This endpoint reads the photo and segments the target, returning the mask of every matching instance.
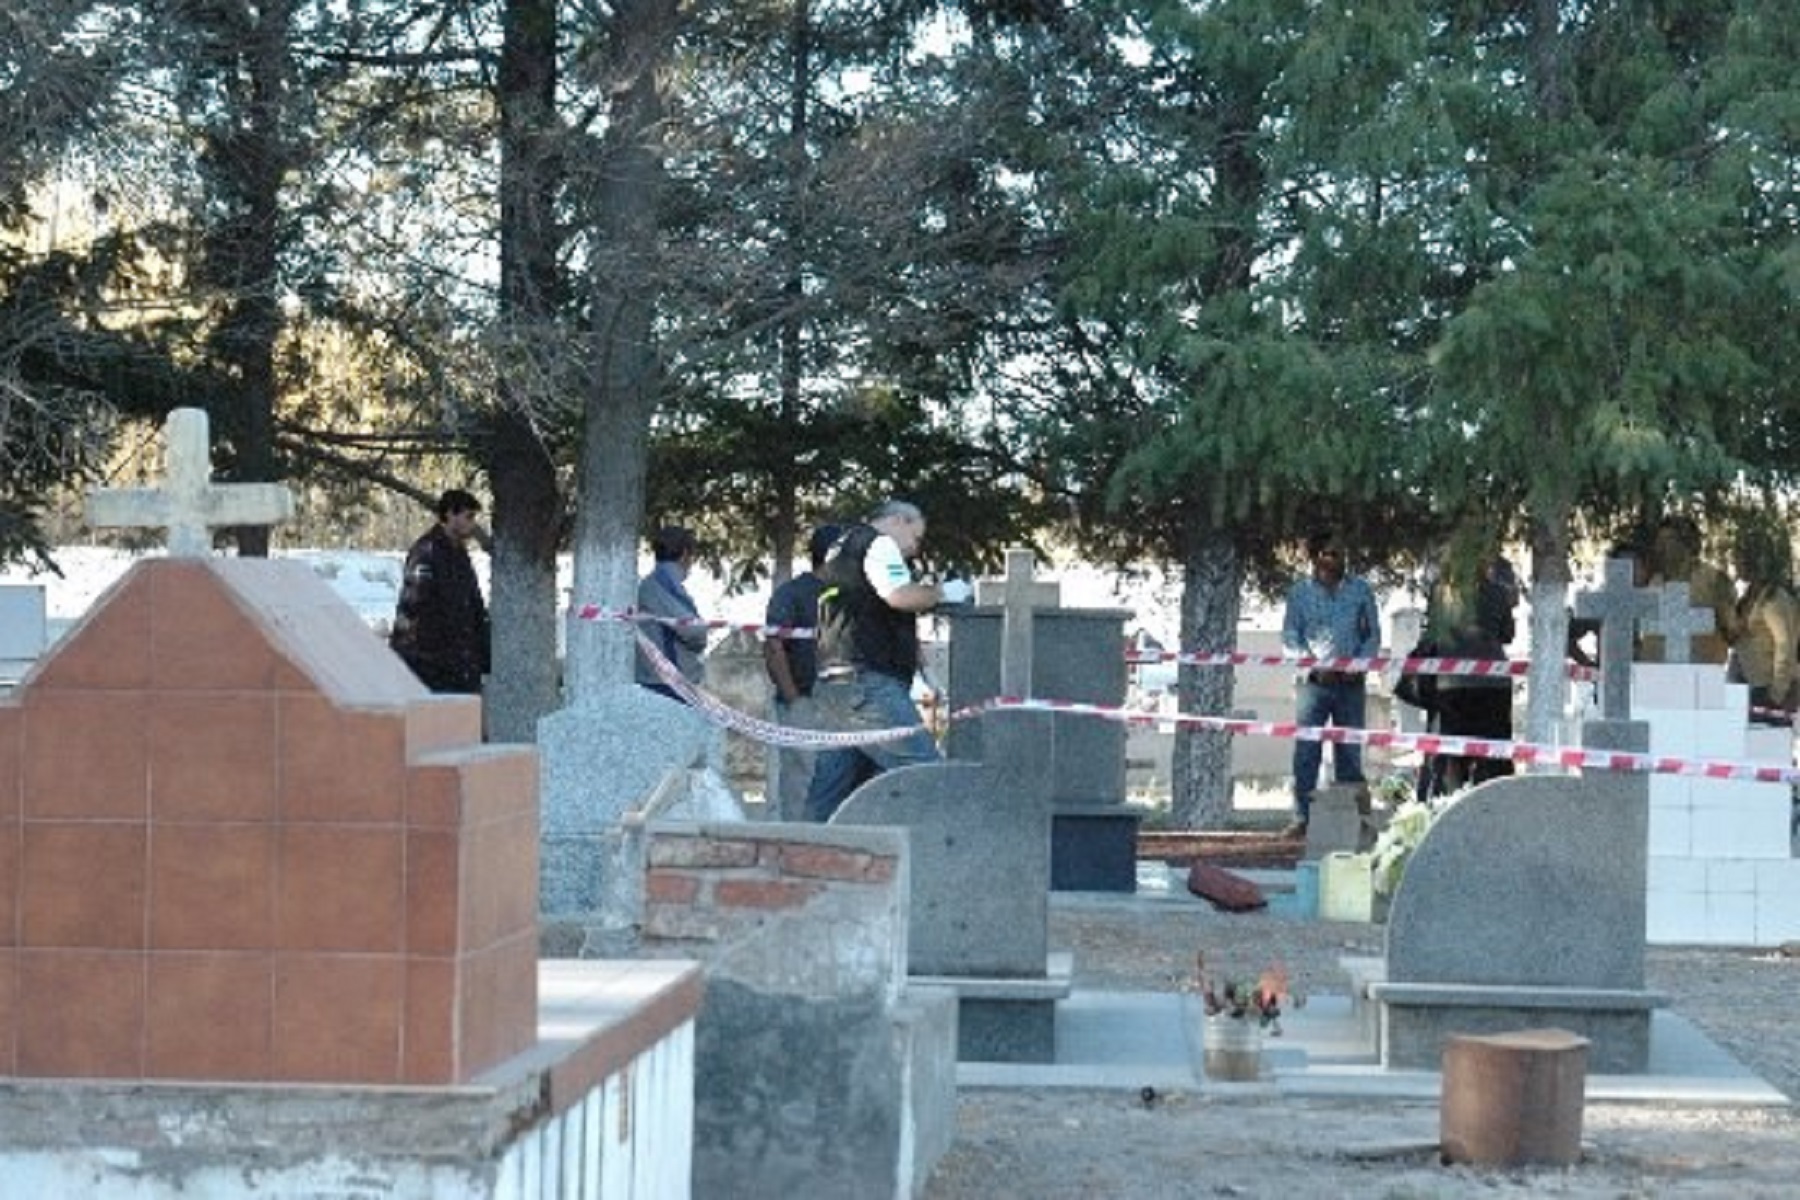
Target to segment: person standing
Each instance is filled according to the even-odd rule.
[[[1325,659],[1372,657],[1380,648],[1379,616],[1372,589],[1363,578],[1346,574],[1344,551],[1330,530],[1311,534],[1306,544],[1312,570],[1289,590],[1283,624],[1282,645],[1289,654]],[[1296,720],[1301,726],[1363,728],[1366,714],[1366,672],[1319,667],[1307,670],[1297,682]],[[1293,756],[1295,818],[1284,832],[1294,837],[1305,833],[1322,761],[1322,745],[1316,740],[1296,739]],[[1364,783],[1361,746],[1346,742],[1334,743],[1334,777],[1338,783]]]
[[[811,708],[817,673],[817,629],[819,622],[819,599],[825,585],[819,574],[840,530],[834,525],[823,525],[813,529],[808,542],[809,569],[783,583],[773,591],[764,616],[767,626],[808,630],[809,637],[767,636],[763,643],[764,665],[774,689],[774,716],[779,725],[810,729],[815,723]],[[770,757],[771,775],[768,802],[776,819],[787,821],[803,820],[806,796],[813,773],[815,753],[802,747],[775,747]]]
[[[831,549],[820,572],[826,586],[820,598],[820,671],[815,690],[822,726],[842,730],[914,728],[906,737],[860,747],[829,750],[818,757],[806,802],[807,818],[827,822],[858,784],[886,769],[938,760],[938,746],[924,729],[910,690],[921,661],[916,617],[940,605],[966,602],[972,590],[966,581],[951,579],[939,585],[916,580],[908,562],[923,539],[927,523],[920,509],[906,501],[890,500],[879,505],[864,522],[848,526]]]
[[[436,504],[437,523],[413,544],[405,561],[402,585],[389,645],[432,692],[479,694],[490,667],[491,640],[489,617],[466,545],[472,538],[485,545],[486,535],[479,523],[481,503],[465,489],[445,490]]]
[[[704,676],[703,658],[709,632],[699,621],[699,609],[684,585],[699,551],[698,538],[686,527],[670,525],[660,528],[650,540],[655,567],[640,580],[635,607],[641,614],[694,623],[678,625],[660,621],[640,623],[640,628],[689,683],[698,685]],[[684,703],[672,687],[662,682],[642,650],[636,654],[635,677],[638,685]]]
[[[1467,563],[1453,554],[1433,590],[1428,611],[1427,634],[1438,657],[1503,661],[1516,630],[1513,612],[1520,596],[1516,576],[1509,562],[1495,553]],[[1476,676],[1444,675],[1437,678],[1431,728],[1435,733],[1500,741],[1511,740],[1513,693],[1511,678],[1503,675]],[[1420,794],[1427,799],[1514,772],[1510,759],[1439,754],[1428,756],[1423,767]]]

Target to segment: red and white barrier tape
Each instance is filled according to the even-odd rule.
[[[1299,670],[1321,669],[1354,672],[1380,672],[1398,666],[1400,674],[1494,677],[1526,677],[1530,663],[1524,660],[1390,656],[1374,656],[1354,658],[1325,658],[1239,652],[1151,651],[1127,651],[1127,663],[1152,663],[1171,662],[1199,666],[1241,665],[1283,667]],[[1595,676],[1592,668],[1569,664],[1569,676],[1576,679],[1590,679]]]
[[[1415,750],[1423,754],[1510,760],[1516,763],[1559,766],[1568,769],[1621,771],[1713,779],[1779,783],[1800,782],[1800,769],[1791,766],[1696,759],[1437,734],[1416,734],[1335,726],[1317,727],[1295,723],[1188,714],[1150,714],[1131,709],[1078,702],[1001,697],[951,713],[949,719],[959,720],[1007,709],[1055,712],[1096,717],[1136,725],[1179,725],[1216,730],[1239,736],[1259,736]],[[767,744],[812,749],[846,748],[897,740],[919,731],[923,726],[852,732],[811,731],[784,726],[743,714],[689,683],[648,638],[638,633],[638,642],[659,678],[686,701],[720,725]]]
[[[806,730],[766,721],[738,711],[690,683],[641,631],[636,636],[639,646],[658,678],[692,707],[708,716],[714,723],[765,744],[806,749],[852,748],[898,740],[920,731],[924,726],[845,732]]]
[[[814,628],[801,626],[734,623],[718,619],[690,618],[676,618],[641,611],[631,608],[616,610],[590,604],[574,608],[571,613],[578,619],[586,621],[618,621],[635,625],[654,624],[680,629],[704,628],[710,630],[724,629],[795,640],[811,640],[817,636]]]
[[[1800,781],[1800,768],[1719,760],[1694,760],[1622,751],[1601,750],[1435,734],[1415,734],[1334,726],[1312,727],[1290,722],[1274,722],[1189,714],[1150,715],[1134,710],[1074,702],[998,697],[981,706],[982,710],[1019,709],[1072,713],[1137,724],[1176,724],[1250,735],[1417,750],[1425,754],[1498,759],[1576,769],[1594,769],[1774,783]]]
[[[1529,662],[1521,660],[1432,657],[1382,656],[1331,658],[1240,652],[1159,651],[1125,651],[1125,660],[1132,665],[1168,662],[1198,666],[1259,666],[1303,670],[1328,670],[1363,673],[1385,671],[1396,666],[1402,674],[1524,678],[1529,672]],[[790,640],[811,640],[817,637],[816,627],[739,623],[716,619],[670,617],[629,608],[615,609],[589,604],[573,609],[573,615],[579,620],[624,622],[636,626],[654,624],[679,629],[731,630]],[[1594,669],[1570,664],[1569,677],[1579,680],[1595,678]]]

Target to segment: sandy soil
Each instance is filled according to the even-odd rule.
[[[1511,1196],[1549,1196],[1620,1200],[1642,1197],[1800,1197],[1800,1117],[1794,1109],[1695,1110],[1652,1106],[1590,1105],[1584,1113],[1584,1159],[1572,1169],[1499,1171],[1439,1165],[1435,1104],[1225,1099],[1178,1091],[1145,1097],[1131,1092],[964,1090],[960,1099],[958,1139],[923,1191],[932,1200],[1202,1197],[1365,1197],[1392,1200]],[[1221,915],[1184,906],[1159,912],[1122,905],[1052,906],[1052,944],[1075,949],[1079,987],[1176,989],[1197,946],[1213,956],[1273,955],[1286,961],[1302,989],[1341,992],[1336,956],[1379,946],[1377,927]],[[1673,995],[1675,1007],[1791,1098],[1800,1088],[1800,960],[1750,951],[1651,950],[1648,983]]]

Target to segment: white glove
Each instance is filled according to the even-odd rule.
[[[940,603],[954,605],[966,603],[972,598],[973,589],[970,583],[963,579],[952,578],[942,582],[939,586]]]

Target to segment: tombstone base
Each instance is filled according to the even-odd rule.
[[[1056,1061],[1055,1011],[1057,1002],[1068,997],[1072,990],[1073,956],[1066,952],[1049,954],[1045,976],[1034,978],[979,978],[963,976],[911,976],[910,984],[951,990],[958,995],[957,1056],[958,1062],[1049,1063]]]
[[[1381,1064],[1388,1069],[1438,1070],[1446,1041],[1456,1035],[1493,1035],[1553,1026],[1589,1041],[1588,1065],[1599,1074],[1642,1074],[1648,1069],[1651,1013],[1668,1002],[1666,996],[1651,991],[1514,986],[1444,985],[1409,983],[1371,983],[1367,991],[1379,1009],[1379,1045]]]
[[[1051,889],[1057,891],[1136,892],[1137,837],[1143,813],[1122,803],[1085,806],[1057,805],[1052,817]]]
[[[540,963],[539,1039],[532,1049],[465,1083],[440,1088],[209,1081],[7,1080],[0,1088],[0,1198],[74,1196],[107,1200],[176,1200],[196,1196],[272,1197],[373,1195],[475,1200],[517,1195],[520,1178],[542,1179],[544,1194],[568,1195],[599,1180],[597,1194],[626,1195],[635,1179],[642,1195],[686,1195],[691,1171],[694,1022],[702,992],[700,970],[689,961]],[[629,1111],[630,1122],[601,1118]]]

